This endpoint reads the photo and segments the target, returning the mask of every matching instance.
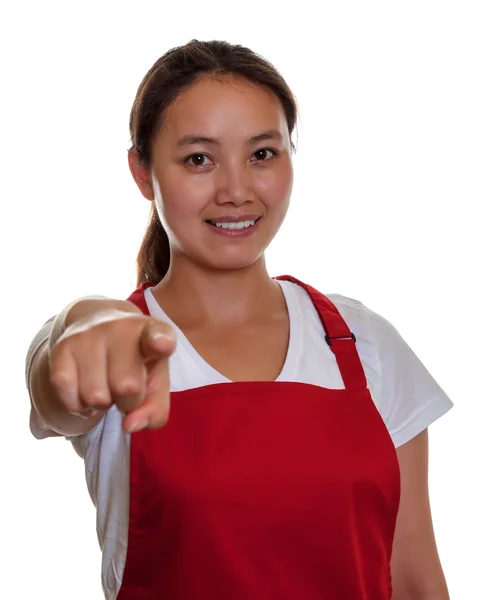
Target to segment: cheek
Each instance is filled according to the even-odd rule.
[[[286,207],[290,199],[293,183],[293,171],[291,161],[286,161],[284,164],[280,163],[277,169],[271,169],[259,177],[257,184],[257,191],[260,197],[266,205],[272,208],[282,208]]]
[[[197,177],[186,177],[185,173],[180,173],[178,168],[174,168],[167,172],[163,173],[159,182],[161,202],[159,208],[169,222],[179,219],[185,220],[191,217],[198,217],[200,213],[205,207],[212,193],[212,186],[207,178]]]

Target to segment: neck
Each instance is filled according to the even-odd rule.
[[[283,295],[278,285],[267,273],[264,255],[253,264],[245,268],[230,271],[226,270],[207,270],[180,257],[173,257],[169,271],[161,282],[153,288],[153,294],[166,313],[175,321],[210,323],[219,325],[238,324],[272,313],[279,306],[284,307]]]

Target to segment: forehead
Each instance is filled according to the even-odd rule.
[[[260,86],[242,79],[230,76],[221,78],[207,77],[202,79],[180,95],[176,99],[167,109],[164,121],[163,134],[170,138],[182,136],[187,133],[203,134],[220,138],[240,137],[244,139],[267,129],[276,128],[288,137],[288,129],[284,112],[279,99],[272,93]]]

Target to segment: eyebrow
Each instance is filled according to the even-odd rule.
[[[179,149],[187,145],[202,144],[206,144],[221,145],[221,143],[218,139],[196,134],[188,134],[183,136],[177,141],[176,146]],[[247,140],[247,145],[253,145],[263,141],[274,139],[277,140],[282,141],[283,137],[280,131],[276,129],[271,129],[257,135],[253,136]]]

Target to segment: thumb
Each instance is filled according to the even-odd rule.
[[[175,348],[176,342],[176,338],[175,333],[172,327],[166,323],[154,318],[150,318],[147,322],[141,334],[140,345],[142,355],[146,361],[150,361],[162,358],[166,358],[171,355]]]

